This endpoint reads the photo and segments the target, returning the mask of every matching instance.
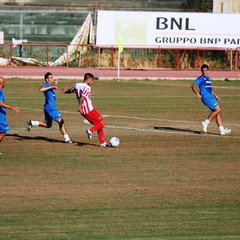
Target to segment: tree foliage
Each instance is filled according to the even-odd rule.
[[[213,0],[185,0],[180,6],[180,10],[183,12],[212,12],[213,6]]]

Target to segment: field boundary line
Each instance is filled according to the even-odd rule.
[[[181,123],[195,123],[196,121],[179,120],[167,119],[149,118],[138,117],[128,116],[115,115],[103,114],[102,116],[105,118],[109,117],[127,119],[131,119],[147,121],[147,120],[154,121],[170,122]],[[27,110],[38,111],[42,111],[44,110],[40,109],[24,108],[20,108],[20,110]],[[64,110],[60,112],[64,113],[75,114],[79,115],[81,114],[77,112],[67,111]],[[229,126],[240,127],[240,124],[228,124]]]

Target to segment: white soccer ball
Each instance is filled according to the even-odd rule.
[[[119,146],[120,142],[120,139],[117,137],[112,137],[110,140],[110,144],[112,147],[116,147]]]

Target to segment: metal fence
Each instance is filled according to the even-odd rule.
[[[211,69],[224,69],[235,70],[240,69],[240,53],[239,55],[240,48],[234,49],[217,49],[168,49],[159,47],[157,48],[129,48],[125,47],[120,57],[120,64],[121,68],[138,69],[194,69],[199,68],[202,63],[208,63],[211,67]],[[71,57],[70,59],[68,51],[71,45],[67,44],[37,44],[23,43],[25,44],[15,46],[11,43],[0,45],[0,66],[8,65],[13,66],[19,65],[34,66],[54,66],[54,62],[66,52],[66,60],[63,66],[72,67],[97,67],[116,68],[118,65],[118,48],[116,47],[101,48],[93,45],[84,45],[78,46],[78,49],[85,48],[84,52],[78,51],[71,53]]]

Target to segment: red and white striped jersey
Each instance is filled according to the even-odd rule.
[[[94,109],[93,104],[91,100],[91,86],[85,83],[76,83],[74,87],[71,90],[71,92],[75,92],[78,102],[79,103],[81,96],[85,96],[83,97],[85,98],[82,104],[83,110],[83,114],[85,115],[92,111]]]

